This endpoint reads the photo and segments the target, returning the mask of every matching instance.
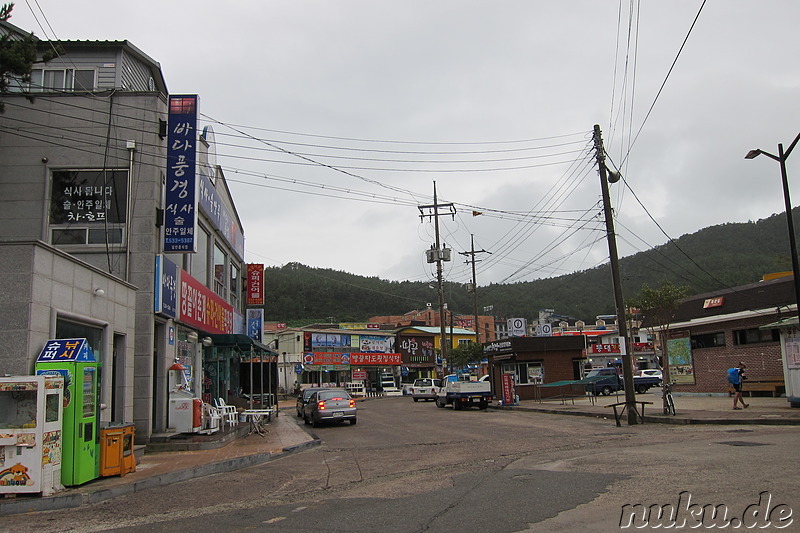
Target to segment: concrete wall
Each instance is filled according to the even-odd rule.
[[[15,243],[0,243],[0,333],[4,341],[4,349],[0,354],[0,374],[27,375],[33,373],[35,360],[47,341],[55,337],[56,320],[62,318],[91,325],[103,329],[103,357],[101,402],[110,405],[114,396],[124,420],[131,420],[133,413],[133,353],[135,288],[69,255],[41,242],[19,242]],[[123,354],[118,354],[118,363],[123,369],[114,366],[112,345],[115,334],[124,338]],[[125,378],[117,382],[116,390],[111,389],[113,372]],[[113,415],[108,409],[101,412],[101,421],[110,421]],[[96,294],[96,289],[102,289],[103,295]]]

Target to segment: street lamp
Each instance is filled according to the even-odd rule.
[[[745,159],[753,159],[763,154],[770,158],[779,162],[780,166],[786,213],[789,235],[790,251],[791,255],[793,276],[793,282],[795,293],[796,313],[800,319],[800,268],[798,265],[797,251],[789,190],[786,167],[786,160],[800,139],[799,133],[789,146],[785,152],[782,143],[778,143],[778,156],[772,154],[759,149],[755,149],[750,151],[746,154]]]

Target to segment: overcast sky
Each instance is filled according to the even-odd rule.
[[[800,3],[795,0],[647,1],[631,14],[629,1],[324,0],[138,1],[38,0],[17,2],[11,22],[45,40],[128,40],[161,65],[170,93],[199,93],[203,122],[214,124],[219,156],[245,228],[246,260],[272,266],[295,262],[386,279],[422,281],[435,279],[435,269],[425,261],[425,251],[435,242],[433,221],[420,219],[418,206],[431,204],[435,181],[439,203],[453,203],[456,216],[439,217],[442,240],[454,253],[444,278],[467,283],[472,275],[465,261],[472,234],[478,258],[477,284],[524,281],[591,268],[607,261],[608,251],[602,224],[601,189],[591,144],[592,126],[600,124],[611,165],[621,169],[625,181],[611,185],[621,257],[659,245],[673,238],[716,224],[762,219],[784,210],[778,163],[763,156],[750,162],[743,157],[753,147],[776,153],[778,142],[788,146],[800,131]],[[790,186],[800,201],[800,156],[788,159]]]

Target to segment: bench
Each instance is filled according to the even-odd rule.
[[[743,396],[747,393],[749,397],[753,396],[752,392],[770,392],[773,398],[785,393],[785,382],[783,376],[772,376],[768,377],[747,378],[743,382],[742,390]],[[727,389],[731,397],[735,392],[732,386],[729,385]]]
[[[609,409],[609,407],[613,408],[614,412],[615,420],[617,427],[621,427],[621,418],[624,413],[627,406],[627,402],[621,402],[603,406]],[[650,401],[642,401],[636,400],[634,403],[641,405],[641,412],[639,415],[639,421],[644,424],[644,417],[645,405],[649,404],[651,405],[654,403]],[[618,406],[622,406],[622,409],[618,411]]]

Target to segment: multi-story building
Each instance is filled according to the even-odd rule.
[[[159,64],[128,41],[39,41],[39,53],[58,43],[64,53],[46,64],[36,64],[29,84],[16,83],[16,93],[3,96],[5,110],[0,123],[0,256],[5,282],[0,288],[1,330],[6,348],[0,355],[0,373],[31,374],[34,359],[49,338],[86,337],[101,364],[101,422],[135,422],[137,442],[146,442],[152,433],[168,431],[168,369],[178,358],[194,393],[221,394],[238,388],[235,351],[213,343],[212,335],[244,332],[242,312],[243,230],[220,168],[214,162],[211,131],[192,132],[190,144],[198,145],[195,243],[189,251],[164,255],[168,141],[169,95]],[[0,31],[19,37],[27,33],[6,22],[0,22]],[[202,376],[203,365],[215,372],[214,376]]]

